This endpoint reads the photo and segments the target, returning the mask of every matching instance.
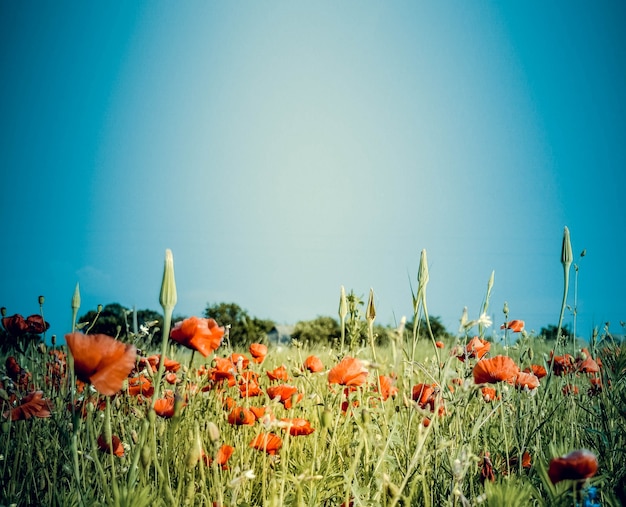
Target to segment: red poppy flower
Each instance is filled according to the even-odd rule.
[[[516,375],[514,384],[516,388],[522,389],[525,388],[532,390],[532,389],[536,389],[539,385],[539,380],[533,373],[520,372]]]
[[[550,463],[549,467],[548,474],[553,484],[557,483],[564,480],[580,480],[589,478],[595,475],[598,468],[598,464],[596,456],[591,452],[584,449],[580,449],[572,452],[565,456],[553,458]]]
[[[270,381],[288,381],[289,379],[286,367],[283,364],[272,371],[265,371]]]
[[[322,361],[318,357],[314,355],[309,355],[305,360],[302,367],[312,373],[316,373],[325,370]]]
[[[250,448],[251,447],[257,450],[264,451],[270,455],[275,455],[279,451],[282,446],[282,441],[280,437],[272,433],[261,433],[255,437],[250,444]]]
[[[259,396],[263,393],[258,383],[254,379],[246,382],[241,382],[239,385],[240,396],[243,398],[248,397],[254,397]]]
[[[497,396],[496,389],[488,386],[483,386],[481,389],[481,393],[485,402],[490,402],[496,400]]]
[[[290,385],[282,384],[268,387],[266,391],[270,399],[278,399],[283,405],[286,409],[290,409],[293,403],[301,400],[303,396],[302,393],[298,393],[296,387]]]
[[[267,408],[263,406],[261,407],[250,406],[249,409],[254,415],[257,420],[258,420],[265,416],[267,411]]]
[[[154,387],[151,380],[143,375],[139,375],[138,377],[133,377],[128,379],[128,392],[131,396],[135,396],[142,395],[146,397],[150,397],[154,392]]]
[[[389,396],[395,397],[398,393],[398,389],[395,385],[395,380],[388,376],[384,376],[380,375],[379,378],[380,387],[381,391],[381,395],[383,400],[387,400]],[[378,386],[375,386],[375,388],[378,392]]]
[[[532,364],[531,366],[524,369],[524,372],[528,373],[532,373],[539,379],[540,379],[546,376],[547,374],[546,368],[540,365]]]
[[[104,452],[111,453],[111,449],[113,449],[113,454],[118,457],[124,457],[124,448],[122,443],[118,436],[112,434],[111,441],[111,447],[105,438],[104,435],[100,435],[97,441],[98,447]]]
[[[230,458],[234,452],[235,448],[232,446],[225,444],[223,444],[218,450],[216,454],[215,459],[216,464],[222,468],[223,471],[229,469],[227,463]],[[211,466],[213,461],[209,456],[208,458],[204,452],[202,452],[204,461],[207,466]]]
[[[10,418],[12,421],[27,420],[32,417],[47,418],[51,416],[52,404],[50,400],[43,399],[43,391],[34,391],[26,396],[21,400],[19,405],[3,413],[4,417]]]
[[[104,395],[110,396],[121,390],[124,381],[135,366],[136,350],[135,345],[125,344],[106,335],[101,334],[91,335],[86,335],[77,332],[64,335],[74,361],[74,367],[76,375],[82,382],[91,382],[98,392]]]
[[[188,348],[200,352],[205,358],[216,350],[220,345],[225,331],[224,327],[220,327],[214,319],[199,318],[194,316],[186,319],[177,323],[170,333],[170,338],[175,341]]]
[[[266,345],[258,343],[254,343],[250,345],[249,350],[250,353],[256,363],[262,363],[267,355],[268,351],[268,347]]]
[[[232,353],[229,358],[232,363],[240,374],[244,370],[248,368],[250,360],[243,354],[237,353]]]
[[[412,387],[412,399],[417,403],[420,408],[434,412],[436,403],[440,403],[438,412],[441,416],[445,411],[440,395],[440,390],[437,384],[430,384],[420,383]]]
[[[368,371],[359,359],[347,356],[329,371],[328,378],[329,384],[338,384],[346,386],[360,386],[367,380]]]
[[[310,423],[308,420],[301,418],[283,418],[279,420],[285,424],[288,429],[290,435],[293,436],[309,435],[315,431],[315,429],[311,427]]]
[[[487,359],[483,359],[477,362],[473,369],[473,376],[476,384],[491,383],[496,383],[502,381],[512,382],[514,378],[519,372],[519,368],[510,357],[501,355]]]
[[[468,342],[463,353],[456,357],[462,361],[468,359],[474,358],[481,359],[490,351],[491,343],[476,336]]]
[[[27,333],[34,334],[40,334],[46,331],[50,326],[49,322],[45,322],[42,316],[35,314],[28,317],[25,319],[21,314],[14,314],[16,315],[2,318],[2,325],[9,334],[19,336]]]
[[[571,395],[575,395],[579,394],[579,390],[577,386],[570,384],[566,384],[562,389],[562,393],[566,396]]]
[[[565,354],[561,356],[555,356],[552,350],[550,356],[550,363],[552,363],[552,369],[555,375],[560,376],[573,372],[575,368],[574,358],[570,354]]]
[[[166,418],[170,418],[174,416],[175,412],[175,398],[172,396],[165,396],[165,397],[157,399],[154,404],[154,412],[161,417]]]
[[[229,414],[227,419],[229,424],[234,425],[253,425],[256,420],[254,413],[250,410],[246,408],[242,407],[234,407]]]
[[[170,384],[173,385],[177,383],[178,381],[178,379],[176,373],[172,372],[167,372],[164,377],[165,381]]]
[[[20,390],[24,390],[28,389],[31,378],[31,374],[21,367],[14,356],[9,356],[6,360],[5,364],[8,377],[16,383]]]
[[[502,329],[509,329],[515,333],[520,332],[524,329],[525,324],[523,320],[510,320],[506,325],[504,324],[499,328]]]
[[[440,349],[443,349],[445,346],[444,342],[440,341],[436,341],[435,344],[436,347]]]
[[[597,373],[601,370],[598,365],[595,360],[594,360],[588,355],[584,360],[580,361],[577,366],[577,370],[583,373]]]

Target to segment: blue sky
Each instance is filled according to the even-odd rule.
[[[81,283],[82,313],[111,302],[157,310],[165,248],[173,250],[179,299],[177,314],[201,314],[208,303],[236,302],[254,316],[289,323],[337,313],[340,285],[365,297],[374,288],[379,322],[390,325],[411,312],[411,284],[415,283],[421,249],[427,249],[430,272],[428,308],[454,332],[464,306],[478,315],[490,274],[496,270],[490,310],[499,324],[505,300],[513,318],[523,318],[530,330],[557,323],[562,292],[561,239],[564,225],[569,227],[578,265],[578,331],[584,337],[607,320],[616,334],[626,316],[626,215],[623,202],[626,179],[626,18],[622,2],[355,2],[160,2],[80,3],[0,3],[0,165],[2,172],[0,215],[4,231],[0,260],[5,271],[0,288],[0,306],[25,315],[38,312],[37,296],[46,295],[45,314],[59,337],[69,330],[71,297],[76,283]]]

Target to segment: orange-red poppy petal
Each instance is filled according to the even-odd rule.
[[[77,332],[64,335],[74,360],[74,369],[77,377],[84,382],[91,382],[99,393],[109,396],[115,394],[121,390],[124,381],[128,376],[135,365],[136,349],[134,345],[126,344],[104,334],[87,335]]]

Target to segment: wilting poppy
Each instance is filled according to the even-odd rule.
[[[25,420],[32,418],[30,417],[47,418],[51,416],[52,404],[50,400],[43,399],[43,391],[34,391],[26,396],[21,400],[19,405],[6,412],[3,413],[4,417],[10,418],[12,421]]]
[[[8,333],[15,336],[19,336],[27,333],[36,334],[40,334],[49,329],[50,325],[49,323],[45,321],[41,315],[34,314],[26,318],[19,314],[16,314],[12,316],[2,318],[2,325]]]
[[[286,384],[277,385],[268,387],[266,391],[270,399],[278,399],[283,405],[287,410],[291,408],[295,398],[296,402],[300,401],[303,397],[302,393],[298,393],[296,387]]]
[[[282,446],[282,441],[280,437],[272,433],[261,433],[255,437],[250,444],[250,448],[251,447],[257,450],[264,451],[270,455],[275,455],[279,451]]]
[[[368,371],[359,359],[347,356],[329,371],[328,378],[329,384],[338,384],[346,386],[360,386],[367,380]]]
[[[508,329],[516,333],[521,332],[524,328],[525,324],[523,320],[512,320],[507,323],[508,324],[504,324],[499,328],[502,329]]]
[[[77,378],[84,382],[91,382],[99,393],[109,396],[119,392],[125,380],[135,365],[136,349],[134,345],[125,344],[104,334],[87,335],[77,332],[64,335],[74,361],[74,368]]]
[[[591,452],[585,449],[581,449],[572,452],[565,456],[553,458],[550,462],[548,474],[553,484],[557,483],[564,480],[580,480],[589,478],[595,475],[598,468],[598,464],[596,456]]]
[[[170,334],[171,339],[192,350],[196,350],[206,357],[217,349],[220,345],[225,331],[224,327],[220,327],[214,319],[201,318],[193,316],[182,321],[176,323]]]
[[[104,452],[111,453],[111,448],[113,454],[118,457],[124,457],[124,448],[122,443],[118,436],[112,434],[111,441],[111,447],[105,438],[104,435],[100,435],[97,441],[98,447]]]
[[[283,364],[271,371],[265,371],[270,381],[288,381],[289,379],[287,370],[285,366]]]
[[[314,355],[310,355],[304,360],[303,364],[303,368],[307,370],[312,373],[322,372],[324,368],[322,361],[318,357]]]
[[[309,435],[315,431],[315,429],[311,427],[310,423],[308,420],[301,418],[283,418],[279,420],[285,425],[288,430],[290,435],[293,436]]]
[[[254,413],[250,410],[246,408],[237,406],[233,408],[229,414],[227,419],[229,424],[234,425],[253,425],[256,420]]]
[[[457,358],[464,362],[467,359],[475,358],[480,359],[484,357],[489,351],[491,346],[491,343],[485,340],[475,336],[468,342],[462,354],[457,355]]]
[[[495,482],[495,474],[493,468],[492,462],[490,458],[490,452],[485,452],[482,459],[481,468],[481,481],[489,480],[491,482]]]
[[[514,378],[519,372],[519,368],[510,357],[501,355],[487,359],[483,359],[477,362],[473,369],[473,376],[476,384],[491,383],[496,383],[502,381],[512,382]]]
[[[268,347],[266,345],[258,343],[252,343],[249,348],[250,353],[256,363],[262,363],[267,355],[268,351]]]
[[[15,382],[16,385],[22,390],[27,390],[31,379],[31,374],[21,367],[14,356],[9,356],[6,360],[5,364],[8,377]]]
[[[530,373],[522,372],[518,372],[515,377],[515,381],[514,383],[515,387],[522,389],[525,388],[532,390],[532,389],[536,389],[539,385],[539,380],[534,374]]]
[[[550,362],[552,365],[552,369],[555,375],[560,376],[573,372],[575,368],[574,358],[570,354],[565,354],[561,356],[554,356],[553,350],[550,353]]]

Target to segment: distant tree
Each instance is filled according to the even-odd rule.
[[[447,330],[441,321],[440,316],[429,316],[429,320],[433,336],[437,339],[442,339],[451,338],[452,336]],[[418,331],[419,337],[429,337],[428,327],[425,319],[422,317],[419,323]],[[412,335],[413,329],[413,320],[406,323],[405,331],[409,336]]]
[[[232,347],[246,347],[253,343],[266,341],[266,335],[275,325],[273,321],[251,317],[248,312],[235,303],[226,303],[222,302],[212,305],[208,304],[204,312],[205,317],[215,319],[219,325],[228,327],[228,338]]]
[[[81,331],[93,334],[105,334],[136,345],[141,349],[150,350],[157,350],[161,342],[162,337],[163,315],[151,309],[136,310],[136,318],[133,310],[122,306],[118,303],[109,303],[98,311],[90,311],[79,318],[78,323]],[[185,317],[177,316],[172,319],[175,322]],[[137,329],[134,328],[136,319]]]
[[[558,326],[554,325],[549,325],[546,327],[541,327],[539,335],[548,341],[555,341],[557,338]],[[564,325],[561,330],[561,334],[566,338],[564,339],[569,339],[572,335],[571,331],[567,325]]]
[[[296,323],[294,331],[292,334],[292,339],[297,340],[307,346],[314,346],[320,344],[326,344],[330,343],[334,340],[340,338],[341,332],[339,322],[334,318],[326,316],[320,316],[315,319],[308,321],[300,321]]]

